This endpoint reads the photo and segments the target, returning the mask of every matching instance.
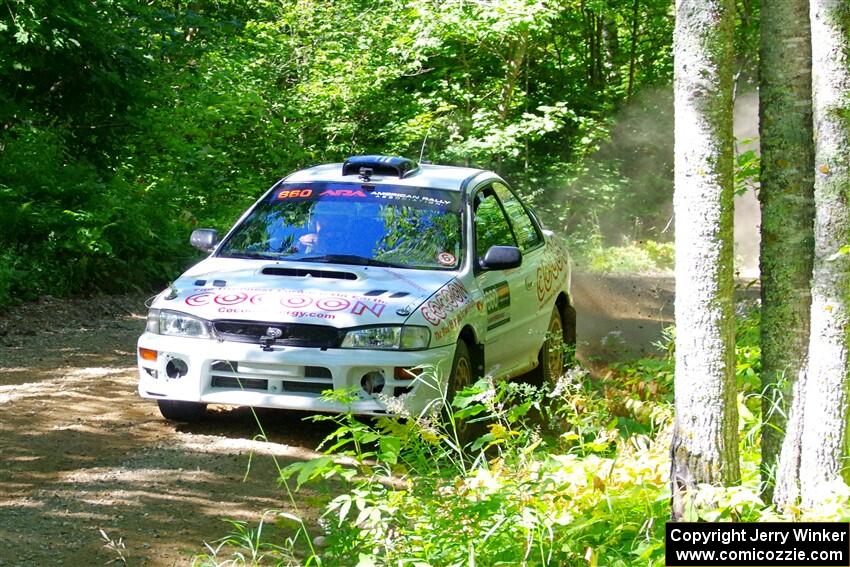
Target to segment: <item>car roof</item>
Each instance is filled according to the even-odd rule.
[[[368,183],[378,185],[398,185],[460,191],[474,178],[479,176],[496,178],[495,174],[481,169],[462,167],[426,164],[420,164],[417,168],[409,172],[405,176],[400,178],[393,175],[373,175]],[[286,177],[281,181],[288,182],[344,182],[363,183],[358,174],[343,175],[343,163],[333,163],[312,167],[295,172]]]

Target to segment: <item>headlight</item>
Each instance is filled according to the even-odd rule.
[[[390,350],[416,350],[428,348],[430,341],[430,331],[426,327],[404,326],[390,326],[386,327],[374,327],[350,330],[346,334],[341,344],[342,348],[383,349]]]
[[[146,330],[152,333],[173,336],[191,337],[200,338],[211,338],[212,335],[209,322],[205,320],[180,312],[165,310],[151,309],[149,312],[146,325]]]

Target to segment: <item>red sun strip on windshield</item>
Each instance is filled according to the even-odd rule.
[[[460,195],[445,190],[413,187],[363,185],[348,183],[330,183],[318,182],[305,185],[283,184],[272,194],[272,199],[276,201],[303,200],[317,200],[330,198],[346,200],[351,199],[358,200],[365,199],[383,202],[394,202],[402,205],[407,204],[443,210],[460,211]]]

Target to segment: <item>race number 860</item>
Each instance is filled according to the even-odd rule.
[[[277,196],[278,199],[297,198],[302,198],[311,197],[313,190],[311,189],[295,189],[291,190],[284,190],[279,192]]]

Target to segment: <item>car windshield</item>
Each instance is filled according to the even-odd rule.
[[[423,269],[457,269],[461,252],[460,196],[458,192],[402,186],[378,186],[360,183],[280,183],[237,227],[218,249],[219,257],[277,259]]]

